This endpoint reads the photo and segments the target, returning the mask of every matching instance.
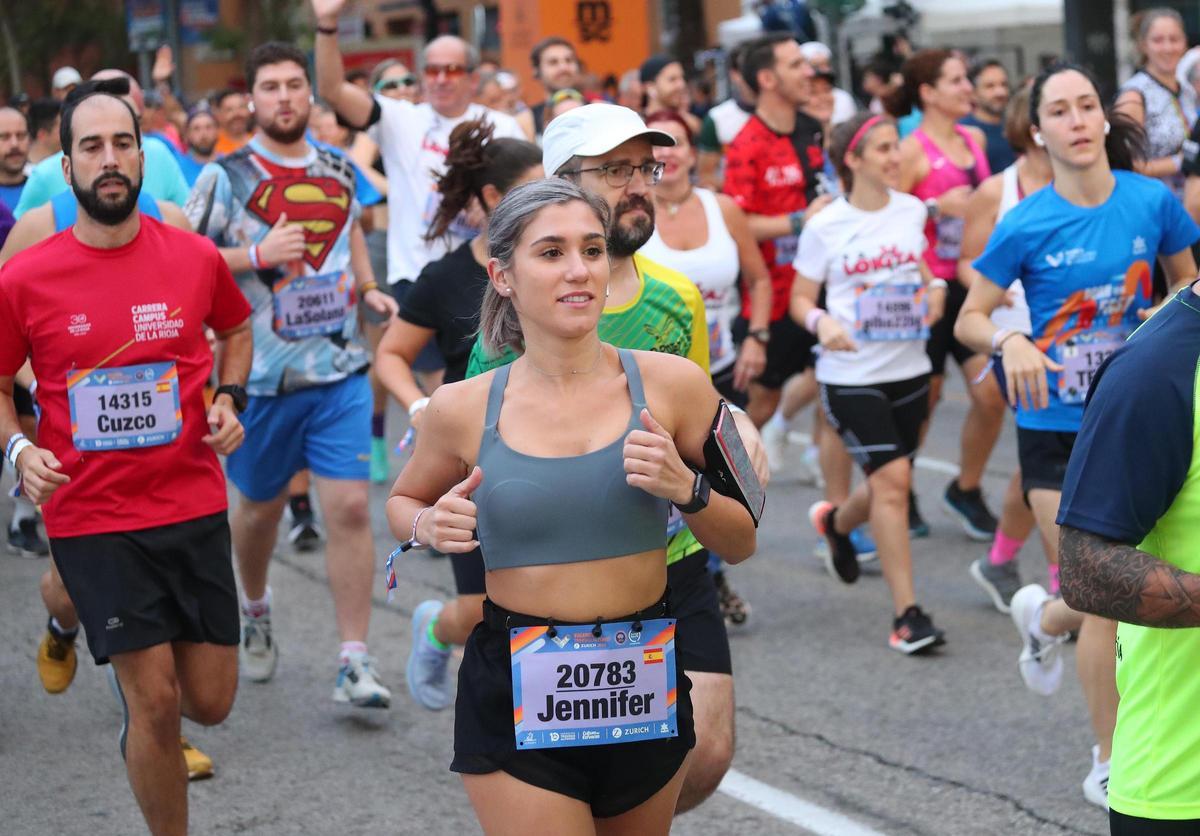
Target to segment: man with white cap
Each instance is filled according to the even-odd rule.
[[[800,45],[801,53],[812,68],[819,74],[837,75],[832,70],[832,52],[828,46],[818,41],[809,41]],[[834,107],[831,124],[836,125],[849,120],[855,116],[859,108],[852,95],[844,89],[833,87]]]
[[[634,110],[600,102],[571,110],[550,123],[543,138],[543,166],[548,175],[567,178],[606,200],[613,212],[608,241],[611,270],[610,294],[599,325],[601,340],[625,348],[662,351],[689,357],[708,371],[707,329],[702,298],[691,280],[637,253],[653,234],[655,209],[649,190],[658,182],[663,166],[653,155],[652,147],[674,145],[674,139],[665,132],[649,130]],[[730,766],[734,751],[734,700],[730,648],[715,584],[707,569],[708,554],[675,514],[667,528],[668,583],[673,617],[677,617],[678,659],[691,681],[696,742],[676,812],[692,809],[714,792]],[[744,413],[734,416],[763,485],[770,476],[758,432]],[[468,376],[511,360],[511,356],[480,365],[479,342],[468,367]]]
[[[166,144],[157,138],[146,136],[142,146],[145,159],[142,190],[151,197],[181,206],[186,202],[189,192],[186,181],[174,154]],[[59,194],[68,191],[69,187],[62,173],[62,150],[34,166],[14,213],[18,220],[29,210],[45,204]],[[128,91],[120,95],[141,119],[144,108],[142,88],[135,79],[123,70],[105,69],[94,74],[91,80],[120,79],[126,80]],[[77,83],[81,80],[76,72]]]
[[[54,99],[61,101],[84,80],[78,70],[70,66],[65,66],[56,70],[52,77],[52,95]]]

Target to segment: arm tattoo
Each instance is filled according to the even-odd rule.
[[[1074,609],[1133,624],[1155,627],[1200,627],[1200,575],[1185,572],[1132,546],[1063,525],[1059,549],[1062,591],[1065,602]]]

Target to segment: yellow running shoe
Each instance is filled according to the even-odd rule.
[[[212,777],[214,773],[213,761],[208,756],[190,744],[186,737],[181,736],[180,740],[187,767],[189,781],[206,779]]]
[[[73,680],[77,666],[77,658],[73,638],[65,640],[48,627],[38,649],[37,666],[40,680],[47,692],[55,694],[65,691]]]

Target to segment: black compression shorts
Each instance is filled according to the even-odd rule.
[[[820,389],[823,407],[832,427],[839,433],[849,454],[854,458],[868,476],[893,460],[913,456],[918,446],[921,427],[928,415],[929,399],[929,375],[924,374],[915,378],[888,383],[855,385],[821,384]]]

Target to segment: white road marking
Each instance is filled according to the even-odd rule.
[[[883,834],[834,811],[830,810],[759,781],[734,769],[730,769],[718,787],[718,791],[784,821],[794,824],[820,836],[883,836]]]

